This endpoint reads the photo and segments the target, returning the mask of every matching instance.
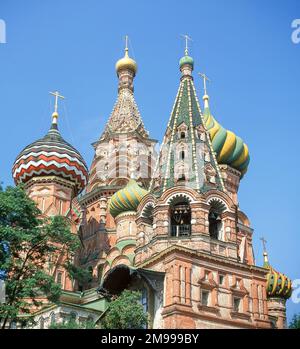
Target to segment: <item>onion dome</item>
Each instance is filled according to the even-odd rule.
[[[188,35],[183,35],[183,36],[185,39],[185,55],[180,59],[179,63],[180,69],[184,66],[186,65],[190,66],[193,71],[194,66],[194,62],[193,58],[189,56],[189,54],[188,41],[191,40]]]
[[[130,211],[136,211],[136,210],[143,197],[149,192],[144,189],[140,187],[134,179],[130,179],[127,185],[122,189],[116,192],[111,198],[109,208],[111,215],[115,217],[122,213]]]
[[[121,70],[129,70],[133,71],[134,75],[136,74],[137,70],[137,63],[133,59],[129,57],[128,50],[128,38],[126,35],[126,42],[125,53],[124,57],[117,61],[116,66],[116,71],[118,75]]]
[[[290,298],[290,297],[292,293],[292,283],[290,279],[285,275],[281,273],[277,272],[277,271],[270,267],[269,274],[268,272],[267,279],[267,284],[266,289],[268,298],[269,297],[278,297],[286,299]]]
[[[75,148],[64,140],[58,130],[57,123],[58,114],[56,110],[52,115],[52,124],[49,131],[44,137],[25,147],[17,157],[14,163],[12,171],[13,177],[16,184],[25,183],[33,178],[45,176],[56,176],[70,181],[74,183],[76,193],[82,191],[85,187],[87,183],[88,173],[87,166],[80,154]]]
[[[269,269],[269,271],[267,275],[267,280],[266,289],[267,295],[269,298],[274,297],[286,299],[290,298],[290,297],[292,293],[292,281],[284,274],[279,272],[274,269],[269,265],[267,257],[267,253],[265,251],[264,256],[265,261],[264,263],[264,267],[268,269]]]
[[[224,164],[228,165],[241,172],[242,176],[246,173],[250,160],[248,148],[241,138],[236,135],[232,132],[222,127],[215,119],[212,115],[210,111],[208,103],[209,97],[206,93],[203,97],[204,103],[204,112],[203,110],[204,121],[211,138],[213,148],[216,154],[217,160],[219,164]]]
[[[181,68],[185,65],[190,65],[192,68],[192,70],[194,66],[194,62],[193,58],[186,54],[186,55],[181,58],[179,62],[180,68]]]

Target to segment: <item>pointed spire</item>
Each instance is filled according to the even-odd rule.
[[[145,130],[134,96],[133,80],[137,70],[137,64],[133,59],[129,57],[128,48],[129,39],[126,34],[125,39],[124,57],[119,60],[116,64],[116,69],[119,80],[118,87],[118,97],[101,138],[109,137],[115,134],[127,134],[131,132],[137,132],[143,138],[149,138],[148,131]]]
[[[193,62],[192,58],[188,56],[184,56],[180,61],[180,67],[182,75],[178,92],[165,134],[159,157],[151,185],[151,189],[159,195],[167,189],[178,185],[192,188],[201,192],[205,192],[212,189],[224,190],[224,186],[217,160],[208,134],[206,130],[204,120],[196,93],[192,76]],[[186,44],[186,54],[188,54],[188,48]]]
[[[52,123],[51,128],[53,128],[57,129],[57,122],[59,114],[58,113],[58,98],[65,99],[65,97],[64,96],[60,95],[58,91],[54,91],[56,92],[48,92],[55,97],[54,112],[52,114]]]

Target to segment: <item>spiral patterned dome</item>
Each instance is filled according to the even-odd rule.
[[[208,105],[208,100],[209,98],[206,94],[203,98],[205,103],[205,106],[203,114],[205,124],[210,136],[212,143],[213,148],[217,156],[217,160],[219,164],[225,164],[230,166],[241,172],[242,176],[246,173],[249,165],[250,159],[248,148],[241,138],[237,136],[232,132],[222,127],[214,118],[211,114]]]
[[[88,175],[87,165],[77,150],[63,139],[58,130],[56,123],[53,123],[48,133],[43,138],[38,140],[24,148],[15,160],[12,171],[13,177],[16,184],[25,183],[34,177],[47,176],[54,175],[71,181],[75,183],[76,192],[78,193],[83,190],[87,183]],[[53,118],[57,118],[57,114],[53,113]]]
[[[114,194],[111,198],[109,208],[111,215],[115,217],[124,212],[135,211],[143,198],[143,197],[149,192],[139,186],[135,180],[131,179],[125,187]]]
[[[268,298],[269,297],[277,297],[286,299],[290,298],[290,297],[292,293],[292,283],[290,279],[285,275],[282,273],[278,272],[271,267],[269,267],[269,272],[267,276],[267,284],[266,289]]]

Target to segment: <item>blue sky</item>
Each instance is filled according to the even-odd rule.
[[[60,129],[64,137],[78,149],[90,165],[93,154],[92,142],[97,140],[111,111],[117,95],[117,81],[114,64],[123,54],[123,38],[127,33],[130,38],[130,53],[138,63],[139,69],[135,82],[135,95],[146,127],[152,137],[161,141],[179,84],[178,60],[183,54],[184,44],[179,34],[189,34],[193,40],[190,51],[195,61],[195,82],[199,97],[202,97],[202,83],[196,73],[204,71],[211,80],[208,88],[212,113],[221,124],[241,136],[249,146],[251,161],[248,172],[242,181],[239,193],[240,206],[250,218],[254,231],[254,244],[257,265],[262,265],[262,247],[259,238],[263,235],[268,241],[270,260],[274,267],[287,274],[293,279],[300,279],[300,230],[297,218],[299,214],[299,159],[300,139],[299,135],[300,79],[300,44],[294,44],[291,39],[293,19],[300,18],[300,1],[201,0],[184,2],[172,1],[135,1],[57,0],[33,1],[0,0],[0,18],[6,22],[7,44],[0,44],[0,105],[1,127],[0,150],[0,180],[6,185],[12,184],[11,169],[15,157],[24,146],[45,134],[50,124],[53,102],[48,92],[57,89],[67,97],[60,109]],[[288,316],[300,311],[300,304],[288,301]]]

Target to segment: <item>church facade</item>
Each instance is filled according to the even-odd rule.
[[[160,150],[145,128],[134,97],[134,78],[137,72],[137,63],[129,56],[127,44],[124,57],[117,62],[118,90],[117,101],[100,137],[93,145],[95,154],[89,170],[79,152],[63,139],[58,129],[57,99],[62,96],[55,92],[56,105],[50,130],[45,137],[26,147],[18,156],[13,167],[13,176],[16,184],[24,183],[28,194],[37,204],[44,216],[60,214],[69,219],[73,233],[79,235],[82,246],[73,262],[89,271],[92,279],[86,284],[75,283],[61,266],[64,256],[58,256],[47,270],[63,288],[60,305],[49,304],[35,313],[36,323],[35,328],[48,328],[52,321],[59,322],[71,314],[79,321],[90,319],[97,321],[105,314],[109,298],[118,294],[127,288],[141,291],[141,302],[149,314],[149,328],[284,328],[286,324],[286,300],[292,295],[291,280],[270,266],[265,250],[263,267],[255,265],[252,240],[253,232],[247,215],[239,209],[238,192],[240,182],[246,174],[250,160],[248,148],[242,139],[219,124],[211,113],[206,88],[207,77],[203,74],[204,82],[203,107],[198,99],[193,79],[194,59],[189,56],[187,48],[179,63],[179,86],[166,128]]]

